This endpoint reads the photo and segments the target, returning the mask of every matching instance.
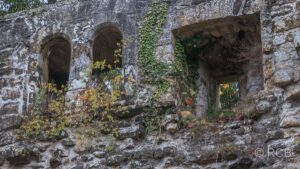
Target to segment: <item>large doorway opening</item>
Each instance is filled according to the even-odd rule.
[[[179,40],[183,46],[186,59],[191,63],[196,67],[198,76],[188,83],[196,83],[197,89],[194,99],[195,103],[194,107],[198,116],[204,116],[208,109],[213,106],[219,108],[225,107],[229,108],[234,105],[235,102],[242,100],[247,96],[256,93],[263,88],[262,52],[260,22],[259,14],[255,14],[251,15],[248,15],[236,17],[236,16],[202,22],[177,29],[173,31],[176,41]],[[224,92],[229,92],[229,96],[224,96]],[[224,102],[225,98],[230,99]],[[222,107],[221,101],[223,101],[223,105]]]

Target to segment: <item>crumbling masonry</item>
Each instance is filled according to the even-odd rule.
[[[141,123],[144,113],[142,108],[151,93],[148,86],[142,83],[139,65],[139,29],[143,22],[143,18],[151,8],[151,0],[72,0],[0,17],[0,168],[113,168],[119,166],[123,168],[236,168],[279,168],[295,169],[300,167],[300,11],[300,0],[169,0],[167,18],[157,44],[156,58],[167,63],[174,63],[175,40],[179,38],[183,39],[198,35],[207,37],[210,41],[198,43],[196,47],[200,49],[210,43],[210,49],[197,51],[187,49],[187,55],[195,60],[198,66],[199,79],[195,79],[198,89],[196,96],[196,108],[197,116],[201,117],[210,105],[218,102],[218,84],[230,81],[238,81],[241,101],[253,95],[254,101],[245,111],[254,111],[261,116],[257,119],[239,119],[215,126],[218,130],[205,130],[196,137],[186,130],[176,130],[179,122],[176,112],[164,116],[162,127],[163,132],[159,137],[145,133]],[[130,118],[124,119],[119,129],[120,137],[114,143],[115,151],[106,151],[102,148],[111,146],[111,139],[107,136],[86,140],[88,146],[84,147],[75,137],[71,129],[67,130],[63,140],[54,142],[46,141],[33,144],[16,139],[15,129],[21,125],[23,117],[27,115],[34,101],[34,97],[41,82],[53,82],[59,85],[69,85],[70,89],[66,94],[68,103],[76,102],[75,98],[81,90],[92,84],[93,76],[85,73],[90,64],[99,60],[105,59],[110,63],[114,61],[113,52],[121,40],[125,40],[122,50],[122,59],[120,63],[125,77],[131,76],[136,80],[138,89],[133,91],[129,83],[125,89],[132,109],[136,109]],[[169,90],[160,101],[161,105],[177,105],[175,90]]]

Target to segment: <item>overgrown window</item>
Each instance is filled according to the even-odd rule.
[[[62,87],[67,85],[69,77],[70,65],[70,58],[71,52],[70,43],[66,39],[61,37],[57,37],[48,41],[43,47],[42,54],[43,52],[43,63],[44,63],[42,67],[43,71],[44,83],[50,83],[54,84],[57,88],[62,88]]]
[[[111,70],[116,68],[120,68],[122,65],[121,57],[122,51],[122,35],[118,28],[117,28],[113,26],[106,26],[102,28],[96,33],[96,36],[93,45],[93,62],[94,64],[92,73],[94,78],[100,75],[104,72],[107,72]]]
[[[243,100],[246,96],[255,94],[263,88],[262,57],[262,48],[260,32],[260,23],[259,14],[255,14],[238,17],[228,17],[223,19],[219,19],[207,21],[180,28],[173,31],[176,40],[175,53],[176,64],[175,68],[179,70],[180,77],[178,83],[181,88],[181,100],[188,106],[185,106],[186,109],[192,105],[196,114],[201,117],[213,114],[211,117],[217,117],[221,114],[231,114],[231,110],[239,100]],[[185,103],[187,99],[189,104]]]

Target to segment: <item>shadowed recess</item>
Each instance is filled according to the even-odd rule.
[[[239,82],[238,83],[239,100],[245,98],[248,94],[255,93],[263,89],[262,52],[260,21],[259,14],[250,15],[235,17],[229,17],[207,21],[179,28],[173,31],[176,38],[181,40],[181,41],[184,46],[184,51],[190,63],[196,64],[197,70],[199,74],[199,79],[194,79],[198,86],[197,103],[198,109],[197,111],[203,114],[209,105],[217,105],[219,108],[220,97],[218,85],[221,84],[226,84],[233,81]]]
[[[112,65],[112,68],[119,67],[123,66],[120,59],[119,63],[115,64],[115,60],[121,58],[116,58],[115,53],[116,50],[120,48],[120,46],[122,39],[122,35],[119,29],[113,26],[108,25],[104,27],[97,32],[94,40],[93,49],[93,61],[94,63],[98,61],[104,61],[105,59],[106,64]],[[101,73],[97,71],[93,71],[93,74],[98,74]],[[107,71],[109,70],[105,70],[103,71]]]
[[[47,59],[48,65],[47,63],[48,69],[48,83],[53,83],[57,85],[57,87],[61,87],[63,85],[67,85],[68,79],[69,79],[70,63],[70,58],[71,52],[70,43],[65,39],[60,37],[51,40],[47,43],[44,49],[45,50],[44,55],[46,61]]]

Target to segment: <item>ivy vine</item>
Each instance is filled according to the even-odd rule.
[[[166,63],[162,62],[155,58],[155,53],[159,36],[162,32],[162,27],[166,21],[166,17],[168,8],[168,2],[165,0],[161,3],[153,2],[152,7],[150,11],[147,15],[143,24],[140,30],[140,46],[138,51],[140,64],[141,72],[145,78],[142,80],[146,83],[156,86],[156,93],[160,93],[167,90],[168,86],[168,82],[166,79],[170,65]]]
[[[175,60],[173,68],[173,72],[176,79],[177,85],[177,90],[180,94],[180,97],[181,101],[186,102],[187,99],[192,99],[196,96],[197,86],[196,82],[199,77],[199,75],[197,69],[198,69],[197,62],[187,57],[187,55],[185,51],[185,44],[189,44],[188,43],[187,41],[180,40],[179,37],[176,41],[175,46]]]
[[[160,97],[169,89],[170,85],[169,81],[167,79],[172,69],[172,65],[162,62],[156,58],[155,59],[155,54],[157,46],[157,42],[159,37],[162,33],[162,28],[165,23],[168,7],[169,5],[167,0],[165,0],[160,3],[153,1],[151,9],[147,15],[146,14],[145,20],[140,30],[140,44],[138,53],[139,55],[139,65],[143,79],[141,80],[145,84],[149,84],[155,88],[154,93],[148,103],[150,105],[146,110],[145,118],[144,123],[146,127],[146,132],[150,132],[157,131],[160,133],[161,125],[161,121],[164,115],[169,112],[170,108],[159,108],[155,105]]]

